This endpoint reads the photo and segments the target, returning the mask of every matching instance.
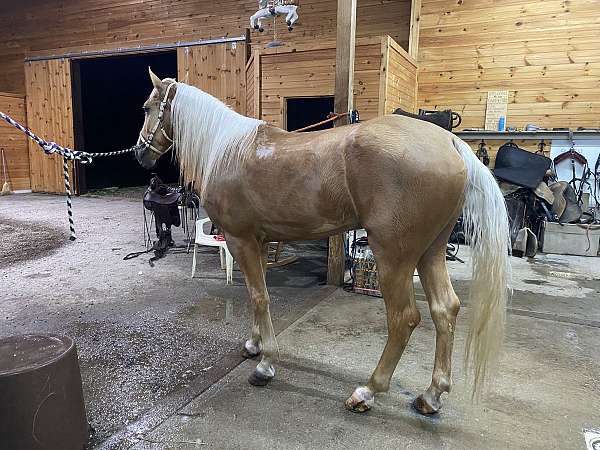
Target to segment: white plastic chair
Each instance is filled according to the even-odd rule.
[[[196,267],[196,251],[198,245],[217,247],[219,247],[221,265],[221,269],[226,269],[226,284],[232,284],[233,264],[233,257],[229,251],[226,242],[217,240],[214,235],[204,234],[203,225],[211,221],[208,217],[204,219],[200,219],[196,221],[195,230],[195,242],[193,256],[192,279],[195,275]]]

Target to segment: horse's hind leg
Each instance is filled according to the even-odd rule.
[[[451,362],[456,320],[460,305],[459,300],[454,291],[447,270],[445,254],[447,240],[454,224],[453,222],[437,239],[436,241],[421,258],[417,266],[419,274],[429,305],[436,332],[436,342],[435,359],[431,385],[427,390],[415,400],[414,405],[421,414],[431,414],[439,411],[442,405],[441,397],[442,393],[451,391]]]
[[[266,286],[263,258],[263,248],[255,238],[241,239],[227,236],[227,243],[245,276],[246,284],[254,314],[253,343],[261,342],[262,358],[256,369],[250,376],[248,380],[253,385],[265,385],[273,378],[275,371],[272,362],[278,351],[276,339],[271,320],[269,308],[269,297]]]
[[[350,398],[346,402],[346,407],[350,410],[356,412],[363,412],[371,408],[374,402],[374,394],[378,392],[386,392],[389,388],[390,380],[412,332],[420,321],[420,314],[415,303],[413,283],[412,279],[417,258],[411,258],[408,254],[390,246],[379,245],[372,235],[369,235],[369,243],[376,257],[380,286],[384,299],[387,314],[388,338],[382,355],[376,368],[367,384],[356,389]],[[383,244],[386,240],[380,240]]]

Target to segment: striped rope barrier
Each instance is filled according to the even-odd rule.
[[[25,127],[13,119],[8,115],[0,111],[0,118],[22,132],[39,145],[44,152],[48,155],[56,154],[63,157],[63,167],[67,208],[70,232],[70,240],[75,240],[76,236],[73,217],[72,204],[72,195],[69,172],[69,161],[79,160],[83,165],[92,163],[93,158],[100,157],[117,156],[133,152],[140,148],[140,145],[136,145],[127,149],[117,151],[102,153],[91,153],[73,150],[67,147],[64,147],[54,142],[45,140],[33,133],[29,128]]]

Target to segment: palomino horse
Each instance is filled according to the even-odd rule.
[[[247,358],[262,354],[260,362],[248,379],[252,385],[266,385],[276,373],[273,365],[278,349],[269,312],[269,297],[265,283],[265,252],[268,241],[319,239],[358,227],[366,229],[376,260],[387,313],[388,339],[378,364],[366,385],[357,388],[345,403],[348,409],[361,413],[373,406],[375,393],[387,392],[394,371],[411,334],[420,321],[413,290],[413,272],[417,267],[436,329],[435,363],[430,387],[415,400],[415,407],[424,415],[441,409],[441,395],[451,389],[451,357],[456,319],[460,303],[452,287],[446,266],[445,255],[447,240],[461,211],[472,250],[473,272],[470,299],[470,326],[466,348],[467,366],[473,370],[473,394],[478,391],[499,352],[503,338],[509,264],[509,233],[505,202],[492,174],[475,156],[470,147],[454,135],[430,123],[400,116],[384,116],[358,124],[310,133],[290,133],[261,121],[240,115],[209,94],[184,83],[160,79],[150,71],[154,88],[144,107],[147,116],[139,137],[143,144],[136,156],[144,168],[152,168],[159,157],[174,146],[185,182],[193,182],[212,221],[224,232],[228,246],[243,271],[254,315],[254,326],[242,352]]]

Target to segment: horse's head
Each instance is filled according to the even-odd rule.
[[[171,103],[174,97],[176,89],[176,84],[175,80],[169,78],[162,80],[149,69],[149,74],[154,88],[149,97],[143,106],[145,114],[145,120],[137,142],[140,147],[136,152],[136,157],[139,163],[146,169],[151,169],[155,166],[158,159],[172,148],[173,144],[172,136],[173,136],[171,112]]]

